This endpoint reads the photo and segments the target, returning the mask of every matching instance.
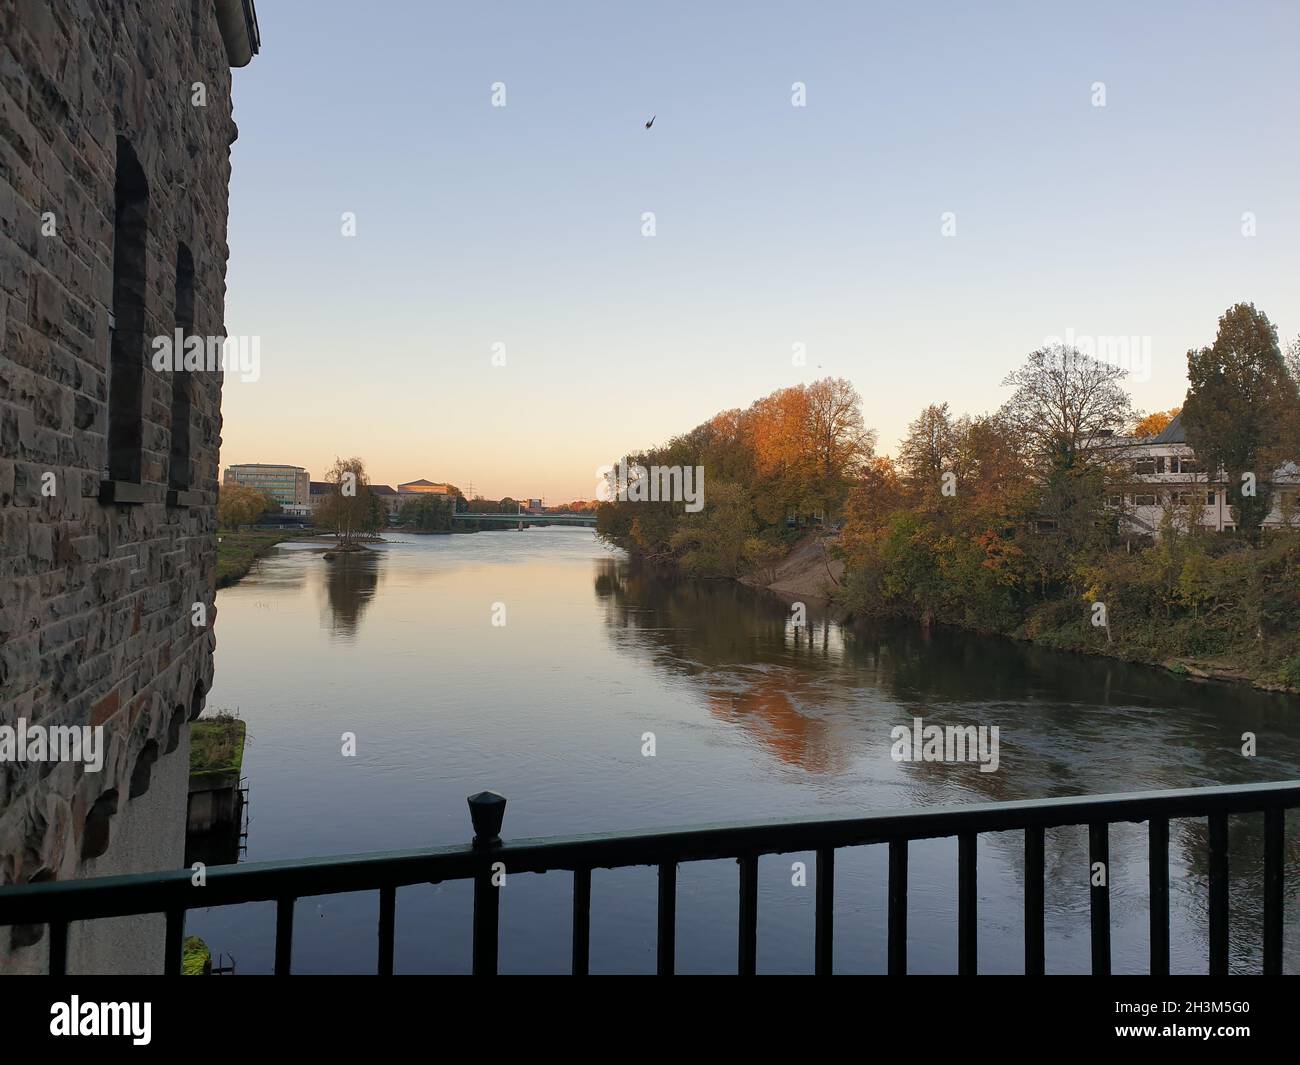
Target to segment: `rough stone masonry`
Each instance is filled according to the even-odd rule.
[[[223,336],[230,147],[236,136],[231,103],[231,66],[243,66],[258,48],[252,0],[1,0],[0,5],[0,604],[0,727],[102,726],[103,764],[97,773],[75,759],[0,761],[0,885],[182,866],[190,721],[200,713],[212,677],[221,373],[158,372],[149,364],[149,341],[180,328],[201,336]],[[70,971],[161,971],[162,918],[146,917],[74,924],[69,939]],[[49,954],[44,927],[0,926],[0,972],[40,970]],[[203,624],[195,625],[195,603],[205,604]]]

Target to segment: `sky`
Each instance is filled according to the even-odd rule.
[[[491,498],[592,499],[599,467],[781,388],[831,375],[851,380],[887,454],[925,404],[948,401],[956,412],[991,412],[1010,394],[1000,381],[1048,339],[1128,337],[1134,405],[1151,412],[1183,402],[1187,349],[1212,343],[1218,316],[1236,301],[1254,301],[1288,338],[1300,333],[1300,84],[1294,76],[1300,5],[1289,3],[655,3],[447,3],[406,0],[259,0],[262,54],[235,72],[226,323],[230,335],[259,338],[260,374],[254,382],[226,374],[222,461],[301,464],[318,480],[336,457],[362,456],[374,482],[448,481]]]

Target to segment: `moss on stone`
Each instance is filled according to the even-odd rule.
[[[212,961],[210,949],[202,938],[195,936],[189,936],[183,941],[182,975],[210,975]]]

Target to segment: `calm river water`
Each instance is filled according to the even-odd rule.
[[[636,573],[588,530],[555,528],[452,536],[396,537],[368,555],[324,562],[319,545],[283,545],[238,585],[219,593],[217,671],[207,710],[236,709],[250,728],[244,766],[251,792],[247,861],[462,843],[472,835],[464,796],[489,787],[509,797],[503,836],[522,837],[1036,797],[1290,779],[1300,764],[1300,700],[1179,680],[1158,670],[1036,650],[1007,641],[900,627],[870,632],[846,630],[811,613],[807,630],[794,629],[781,602],[727,582],[669,582]],[[571,877],[553,874],[509,876],[502,898],[502,971],[568,970]],[[652,972],[655,952],[655,873],[649,868],[592,874],[592,972]],[[678,875],[678,966],[683,971],[735,971],[737,898],[735,862],[683,864]],[[397,895],[397,970],[467,972],[470,960],[470,885],[404,887]],[[760,861],[759,970],[812,971],[814,918],[813,855],[771,856]],[[293,968],[299,972],[374,972],[377,895],[304,897],[296,910]],[[838,971],[884,971],[887,861],[884,846],[842,850],[837,857],[835,954]],[[915,973],[956,971],[956,842],[913,843],[910,857],[909,966]],[[979,842],[979,946],[981,971],[1022,971],[1022,836],[999,833]],[[1048,971],[1086,972],[1089,951],[1086,829],[1061,829],[1047,836]],[[1206,971],[1205,824],[1189,820],[1171,826],[1173,969]],[[1114,971],[1145,972],[1147,961],[1145,825],[1111,829]],[[1000,768],[892,761],[890,729],[920,716],[928,723],[998,725]],[[236,961],[238,973],[270,971],[274,944],[273,905],[193,910],[186,929]],[[1261,819],[1231,821],[1233,967],[1258,970]],[[1297,825],[1290,825],[1286,966],[1300,970]],[[1244,731],[1259,735],[1258,757],[1239,754]],[[809,886],[792,885],[792,862],[807,862]],[[340,755],[345,732],[358,737],[355,758]],[[641,754],[645,732],[655,734],[656,756]]]

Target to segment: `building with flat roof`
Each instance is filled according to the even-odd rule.
[[[262,492],[282,505],[307,506],[310,502],[312,482],[308,473],[303,467],[285,465],[253,463],[228,466],[225,472],[224,483],[244,485]]]

